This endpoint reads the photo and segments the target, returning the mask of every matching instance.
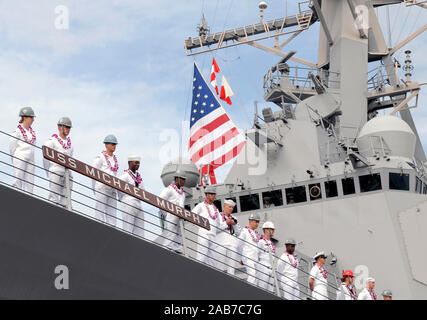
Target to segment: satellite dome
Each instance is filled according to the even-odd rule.
[[[266,9],[268,5],[267,4],[266,2],[262,1],[259,3],[259,8],[262,9]]]
[[[178,158],[169,162],[164,166],[160,177],[165,187],[174,181],[175,173],[179,169],[181,173],[183,172],[186,178],[185,187],[191,188],[196,186],[198,182],[199,178],[199,172],[196,165],[192,162],[187,159],[182,158]]]
[[[386,115],[384,116],[378,116],[372,119],[365,124],[358,135],[357,142],[358,149],[361,154],[368,157],[377,154],[382,155],[387,154],[391,156],[397,156],[412,159],[415,151],[416,138],[414,133],[408,124],[401,119],[395,116]]]

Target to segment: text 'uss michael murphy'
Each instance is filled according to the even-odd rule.
[[[47,159],[95,180],[141,200],[147,203],[199,226],[210,231],[210,225],[208,219],[200,216],[159,197],[142,189],[136,187],[105,172],[101,171],[78,160],[56,151],[43,145],[43,156]]]

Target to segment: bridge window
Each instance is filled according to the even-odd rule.
[[[326,196],[327,198],[334,197],[338,196],[337,184],[335,180],[331,181],[325,181],[325,190]]]
[[[359,176],[359,178],[360,188],[361,192],[369,192],[373,191],[380,190],[382,189],[380,173],[375,173],[377,174],[372,174],[361,176]]]
[[[218,209],[221,213],[223,211],[222,208],[221,200],[220,199],[216,199],[215,201],[214,199],[214,204]]]
[[[423,194],[427,194],[427,186],[425,183],[423,189]]]
[[[288,204],[298,203],[307,201],[306,192],[306,187],[304,186],[297,186],[299,187],[287,188],[285,189],[286,195],[286,200]]]
[[[242,212],[247,211],[260,209],[260,205],[259,196],[258,194],[250,194],[252,195],[248,195],[240,196],[240,204],[241,210]]]
[[[309,191],[310,201],[318,200],[322,198],[322,195],[320,183],[315,183],[317,184],[310,184],[309,187]]]
[[[191,211],[191,209],[190,205],[185,205],[184,207],[186,210]]]
[[[405,190],[409,191],[409,174],[393,173],[389,173],[389,188],[393,190]]]
[[[282,191],[280,190],[275,190],[271,191],[265,192],[262,193],[263,203],[264,208],[268,208],[272,207],[281,206],[283,205],[283,200]]]
[[[416,178],[415,192],[417,193],[420,193],[421,195],[422,191],[422,181],[417,177]]]
[[[342,179],[343,194],[345,195],[354,194],[355,192],[355,187],[354,180],[351,176],[350,178],[346,178]]]

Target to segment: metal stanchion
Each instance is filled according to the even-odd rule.
[[[271,264],[274,281],[274,285],[277,297],[281,297],[279,284],[278,281],[276,270],[276,266],[274,262],[273,257],[270,246],[268,251],[269,253],[270,264]]]
[[[182,243],[183,249],[183,253],[185,257],[189,257],[188,253],[186,240],[185,233],[184,223],[183,219],[179,219],[179,222],[181,231]]]
[[[69,169],[65,169],[65,173],[64,176],[65,180],[66,198],[66,208],[70,211],[72,211],[71,191],[70,176],[70,174]]]

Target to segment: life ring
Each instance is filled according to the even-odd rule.
[[[315,199],[319,198],[321,195],[321,190],[319,186],[315,185],[311,187],[309,191],[310,196]]]

